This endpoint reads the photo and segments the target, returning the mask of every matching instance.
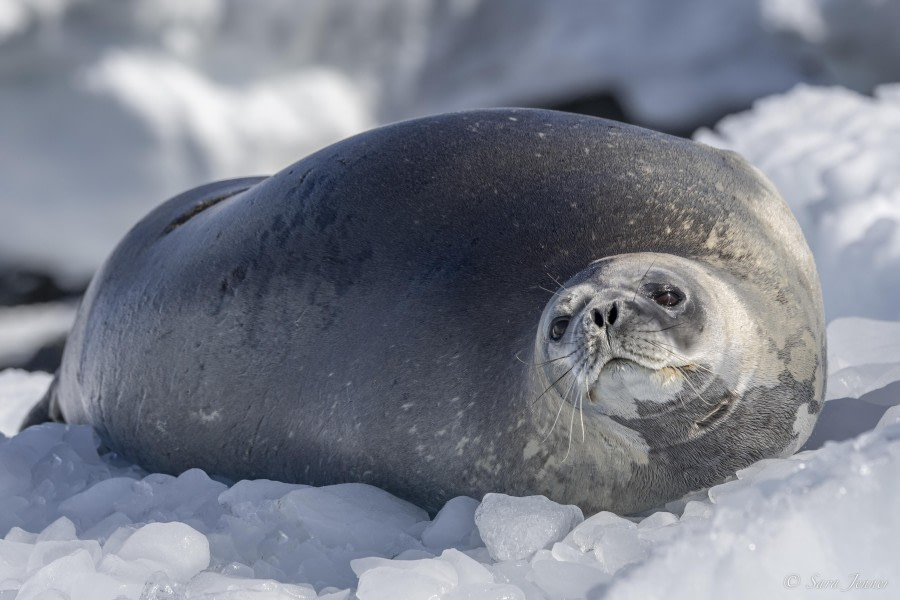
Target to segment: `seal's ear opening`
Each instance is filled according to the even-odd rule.
[[[23,421],[19,428],[19,432],[33,425],[37,425],[48,422],[52,422],[65,423],[64,419],[59,408],[59,404],[56,399],[59,377],[59,372],[57,371],[47,391],[43,397],[31,410]]]

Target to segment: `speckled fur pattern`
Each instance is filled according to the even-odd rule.
[[[107,445],[147,468],[174,473],[194,466],[228,478],[269,478],[318,485],[355,481],[376,485],[434,511],[454,495],[541,494],[586,510],[636,511],[717,481],[759,458],[793,452],[808,436],[824,397],[825,347],[822,299],[813,261],[795,220],[772,186],[739,156],[673,137],[596,118],[547,111],[504,109],[435,116],[379,128],[325,148],[271,177],[221,182],[189,191],[160,206],[131,230],[94,278],[84,299],[55,383],[41,414],[94,425]],[[705,414],[684,385],[672,398],[635,400],[628,414],[604,414],[601,404],[575,408],[541,363],[545,310],[569,280],[596,271],[595,264],[620,264],[626,254],[642,266],[650,255],[663,256],[723,287],[709,294],[708,334],[721,341],[723,361],[715,370],[688,373],[709,401],[736,396],[727,413],[701,436],[688,433]],[[565,417],[547,434],[562,401]]]

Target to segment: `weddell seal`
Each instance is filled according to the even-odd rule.
[[[604,119],[540,110],[497,109],[435,116],[385,126],[331,145],[273,176],[215,183],[184,193],[159,206],[131,230],[93,279],[80,308],[55,384],[29,422],[49,419],[93,425],[107,446],[148,469],[176,473],[193,466],[227,478],[267,478],[311,484],[369,482],[434,512],[450,497],[498,492],[516,495],[540,494],[587,510],[638,511],[719,481],[758,459],[792,453],[806,440],[822,404],[825,369],[823,306],[814,263],[795,220],[771,184],[739,155]]]

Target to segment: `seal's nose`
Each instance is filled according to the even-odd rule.
[[[612,302],[609,306],[605,307],[606,315],[604,318],[604,313],[602,308],[598,307],[591,310],[591,319],[598,328],[603,328],[605,324],[612,325],[615,323],[618,318],[618,308],[616,302]]]

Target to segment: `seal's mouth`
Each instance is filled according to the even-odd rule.
[[[609,378],[621,377],[627,374],[638,374],[653,380],[660,386],[685,379],[685,373],[695,371],[697,367],[694,363],[658,368],[654,368],[643,365],[635,360],[622,357],[614,357],[605,362],[599,369],[596,377],[588,389],[588,397],[591,403],[596,403],[600,400],[598,396],[602,381]]]
[[[627,358],[617,357],[609,360],[604,364],[602,365],[598,374],[597,381],[604,375],[610,375],[627,368],[637,368],[650,370],[633,360]]]

